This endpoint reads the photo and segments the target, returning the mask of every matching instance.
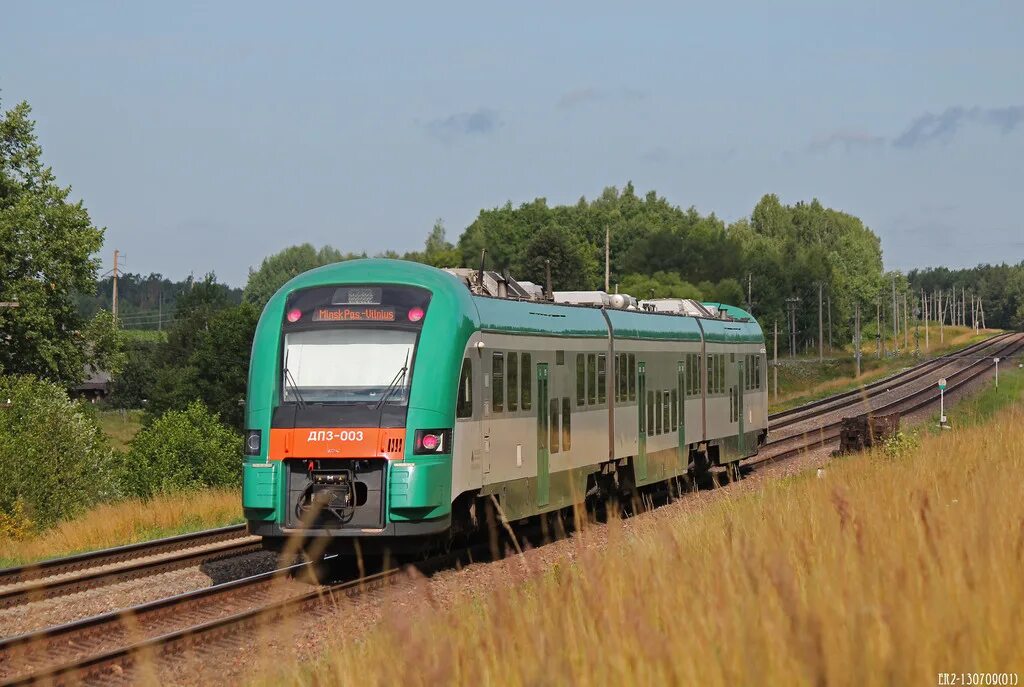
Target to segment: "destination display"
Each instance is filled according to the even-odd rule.
[[[324,306],[316,308],[313,312],[312,321],[317,322],[348,322],[355,321],[378,322],[396,322],[396,311],[394,307],[374,306],[349,305],[347,306]]]

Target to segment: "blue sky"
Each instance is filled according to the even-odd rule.
[[[655,189],[671,201],[731,220],[746,216],[763,193],[776,192],[786,203],[811,198],[858,215],[881,236],[887,268],[1024,260],[1020,196],[1024,179],[1024,3],[1016,2],[818,2],[614,3],[393,3],[277,3],[20,3],[5,7],[0,25],[0,97],[4,106],[30,101],[48,162],[107,230],[105,254],[120,248],[131,271],[158,271],[175,278],[211,271],[241,286],[250,267],[281,247],[304,241],[355,251],[418,249],[436,217],[443,218],[453,240],[481,209],[545,196],[552,203],[570,202],[632,179],[639,192]]]

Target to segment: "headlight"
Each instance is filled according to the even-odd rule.
[[[451,429],[427,429],[425,430],[416,430],[414,437],[414,455],[420,455],[451,453]]]
[[[256,456],[261,454],[261,430],[255,429],[250,429],[245,431],[244,440],[244,455]]]

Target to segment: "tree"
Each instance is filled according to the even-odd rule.
[[[168,333],[167,343],[160,347],[158,354],[158,368],[151,379],[139,374],[139,382],[150,384],[148,409],[151,419],[169,410],[184,410],[192,401],[200,400],[234,426],[241,427],[243,416],[240,401],[244,398],[251,345],[260,312],[249,302],[234,307],[230,302],[230,292],[226,286],[217,282],[214,275],[210,274],[179,298],[173,325]]]
[[[0,307],[0,369],[8,373],[29,373],[66,385],[80,380],[92,358],[90,343],[82,333],[85,324],[76,309],[75,292],[94,292],[98,261],[91,256],[102,247],[103,230],[94,226],[83,203],[69,201],[71,187],[60,187],[51,168],[44,165],[28,104],[23,102],[1,115],[0,124],[0,303],[16,302],[18,307]]]
[[[438,218],[435,222],[431,231],[426,240],[422,263],[441,268],[459,266],[461,255],[454,245],[446,240],[446,231],[442,220]]]
[[[523,260],[522,273],[525,278],[539,284],[545,284],[547,265],[549,261],[554,290],[585,290],[594,288],[595,283],[596,262],[585,244],[575,235],[559,225],[553,223],[546,226],[536,233],[526,246]]]
[[[619,284],[619,291],[641,300],[653,298],[687,298],[699,300],[704,300],[705,296],[699,288],[683,280],[677,272],[658,271],[651,275],[641,274],[635,274],[627,275]]]
[[[288,281],[301,273],[324,265],[364,256],[358,256],[354,254],[343,254],[337,249],[330,246],[324,246],[318,250],[308,242],[300,245],[288,247],[279,252],[264,259],[258,269],[250,268],[248,281],[243,292],[243,300],[256,306],[261,309],[275,292]]]

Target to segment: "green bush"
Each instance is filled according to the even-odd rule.
[[[111,451],[92,413],[80,403],[70,400],[65,390],[58,385],[28,376],[0,376],[0,511],[6,516],[5,523],[17,522],[40,529],[72,516],[91,505],[117,497],[116,482],[112,470]]]
[[[207,487],[240,486],[241,476],[242,436],[221,423],[217,414],[211,413],[201,402],[190,403],[185,410],[167,412],[139,431],[131,443],[130,449],[123,457],[122,477],[124,490],[131,495],[146,497],[155,494],[197,489]]]

